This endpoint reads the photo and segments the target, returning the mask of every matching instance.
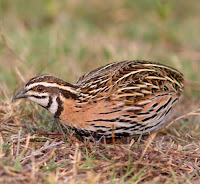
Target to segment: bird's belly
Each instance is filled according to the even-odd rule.
[[[96,126],[103,126],[108,128],[112,128],[112,127],[117,125],[117,122],[113,121],[113,122],[106,121],[107,118],[107,120],[111,119],[115,119],[121,115],[121,110],[114,107],[118,107],[117,105],[112,102],[102,101],[95,103],[88,104],[81,107],[76,107],[74,102],[69,100],[65,101],[63,109],[64,109],[59,118],[60,118],[61,122],[68,125],[69,126],[82,129],[87,129],[87,130],[91,129],[91,131],[94,130]],[[94,128],[92,128],[94,124],[95,126]]]
[[[75,105],[65,103],[66,107],[60,117],[62,123],[74,128],[77,132],[81,132],[81,135],[89,135],[90,133],[98,137],[104,136],[108,138],[114,136],[116,137],[127,136],[135,134],[144,134],[153,130],[159,129],[161,127],[165,124],[165,119],[169,114],[172,108],[178,100],[177,97],[172,94],[159,94],[150,97],[146,100],[137,101],[134,105],[126,107],[122,102],[101,101],[97,103],[88,104],[80,108],[75,108]]]

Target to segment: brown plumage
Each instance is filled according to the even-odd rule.
[[[113,130],[116,137],[133,135],[134,134],[143,134],[160,128],[161,127],[167,125],[165,121],[171,110],[177,102],[182,91],[183,87],[183,75],[175,69],[158,63],[146,61],[123,61],[121,62],[109,64],[96,69],[84,75],[73,85],[66,82],[58,78],[48,75],[39,76],[29,80],[22,91],[15,98],[22,98],[26,97],[47,109],[56,117],[60,119],[62,123],[74,129],[81,135],[88,135],[92,134],[97,137],[105,136],[106,137],[111,137]]]

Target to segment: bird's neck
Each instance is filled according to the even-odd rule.
[[[74,102],[79,98],[79,94],[78,90],[75,86],[71,85],[65,86],[63,85],[58,87],[59,91],[59,94],[57,95],[50,95],[49,98],[49,102],[47,107],[45,108],[47,109],[55,116],[53,117],[59,118],[59,117],[63,110],[64,102],[65,101],[69,100]]]

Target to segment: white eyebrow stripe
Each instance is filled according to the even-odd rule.
[[[36,86],[41,85],[47,87],[55,87],[61,89],[66,90],[72,93],[77,94],[78,92],[74,90],[70,87],[68,86],[63,86],[56,83],[41,82],[39,82],[31,84],[27,87],[25,88],[28,90]]]

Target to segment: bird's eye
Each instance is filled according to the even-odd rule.
[[[40,92],[44,91],[43,90],[43,88],[44,87],[41,86],[37,87],[37,91]]]

